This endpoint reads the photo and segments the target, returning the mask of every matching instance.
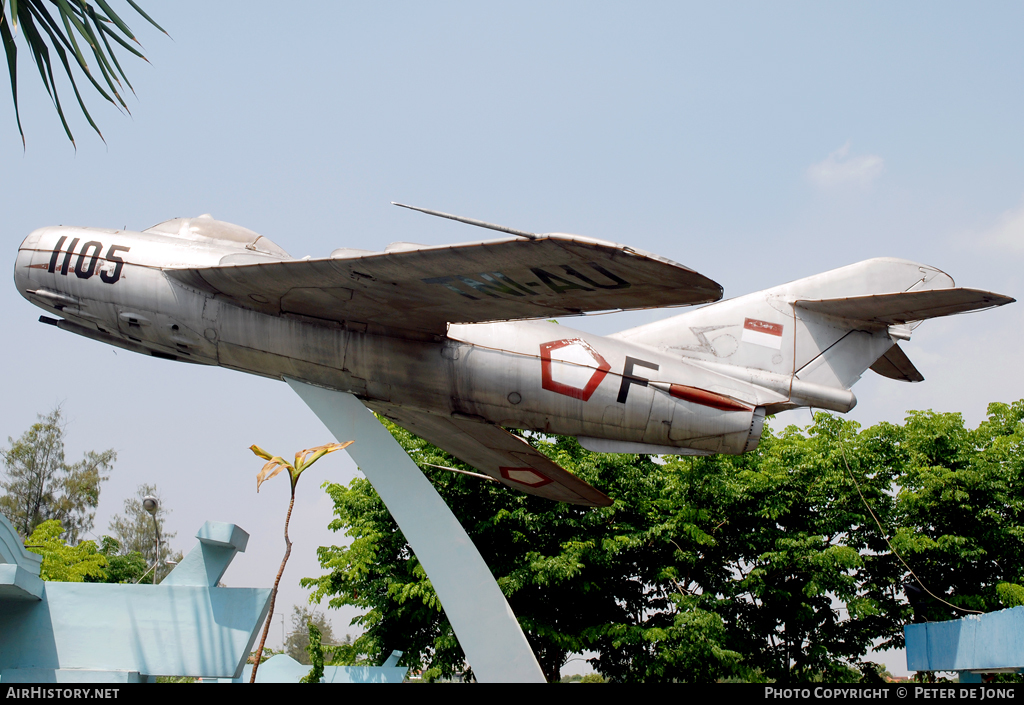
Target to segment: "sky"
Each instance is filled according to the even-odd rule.
[[[571,232],[611,240],[666,256],[720,282],[729,298],[875,256],[902,257],[939,267],[961,284],[1020,298],[1024,295],[1024,85],[1024,5],[1008,2],[811,3],[559,2],[206,3],[182,1],[143,5],[171,35],[165,37],[119,2],[150,63],[121,57],[135,91],[125,116],[80,85],[106,142],[89,130],[66,83],[61,94],[78,147],[68,142],[24,48],[20,55],[19,101],[27,146],[18,135],[11,102],[0,86],[0,235],[10,267],[22,238],[39,226],[65,224],[141,230],[165,219],[209,213],[264,234],[296,257],[324,255],[343,246],[378,250],[394,240],[443,245],[487,236],[471,227],[393,207],[396,200],[535,232]],[[187,552],[205,519],[235,522],[252,536],[224,578],[226,585],[271,585],[284,549],[281,529],[289,492],[283,479],[254,490],[261,462],[246,449],[254,443],[283,456],[333,439],[286,384],[227,370],[172,363],[111,348],[36,322],[41,311],[20,297],[9,279],[0,293],[6,337],[0,438],[20,436],[41,414],[61,403],[68,419],[69,460],[90,449],[115,448],[119,459],[102,492],[94,533],[99,536],[141,483],[156,483],[168,509],[172,546]],[[984,418],[987,403],[1024,398],[1024,375],[1018,362],[1024,307],[1018,305],[926,322],[903,347],[927,380],[911,386],[867,373],[854,390],[861,402],[848,416],[864,425],[901,420],[910,409],[960,412],[972,427]],[[302,480],[290,532],[294,545],[277,610],[306,601],[297,579],[320,574],[314,548],[344,540],[327,529],[332,508],[319,483],[350,481],[357,471],[343,452],[322,459]],[[664,310],[565,320],[561,323],[604,334],[676,313]],[[808,411],[782,413],[775,424],[809,423]],[[334,614],[335,631],[344,635],[351,613]],[[279,615],[268,644],[281,644]]]

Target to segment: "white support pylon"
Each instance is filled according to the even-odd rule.
[[[353,395],[286,379],[292,388],[321,420],[338,441],[355,440],[346,450],[376,490],[401,529],[427,574],[478,682],[545,682],[543,673],[516,618],[477,549],[447,505],[401,446],[369,410]]]

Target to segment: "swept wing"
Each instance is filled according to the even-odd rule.
[[[429,442],[509,487],[553,500],[586,506],[609,506],[612,500],[598,490],[559,466],[520,438],[498,426],[485,421],[444,416],[390,404],[367,402],[369,407]]]
[[[339,322],[367,324],[432,334],[445,334],[448,324],[570,315],[605,310],[687,305],[718,300],[723,293],[719,284],[678,263],[624,246],[578,236],[551,234],[528,240],[509,238],[437,247],[427,247],[317,259],[278,261],[196,268],[166,269],[168,275],[194,288],[213,293],[250,308],[276,315],[288,313]]]

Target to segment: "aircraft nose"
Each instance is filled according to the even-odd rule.
[[[15,286],[24,298],[28,298],[27,290],[35,288],[31,282],[31,277],[33,262],[36,257],[38,246],[45,229],[39,229],[29,234],[21,244],[19,248],[15,263],[14,274]]]
[[[24,240],[19,247],[19,250],[31,249],[35,249],[45,229],[41,228],[30,233]]]

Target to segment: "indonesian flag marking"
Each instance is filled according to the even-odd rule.
[[[782,341],[783,325],[750,318],[746,318],[744,322],[742,337],[742,341],[779,350],[781,350]]]

